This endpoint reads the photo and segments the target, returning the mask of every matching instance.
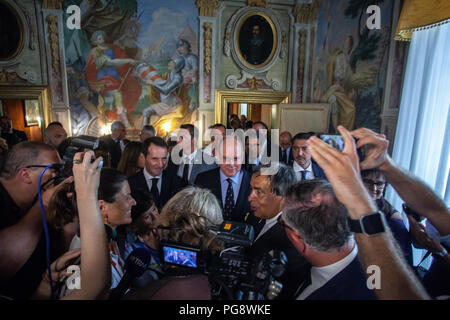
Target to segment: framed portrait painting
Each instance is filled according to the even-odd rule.
[[[11,7],[6,2],[0,1],[0,61],[7,61],[17,56],[21,49],[23,44],[22,25],[15,10]]]
[[[40,115],[39,100],[33,100],[35,99],[31,100],[25,100],[25,108],[24,112],[25,120],[25,126],[29,127],[32,126],[36,126],[40,125],[40,121],[41,121]]]
[[[249,13],[242,18],[238,26],[236,38],[237,50],[239,57],[244,64],[251,68],[260,68],[266,66],[272,59],[276,50],[277,38],[277,34],[274,23],[269,16],[262,12],[256,11]]]

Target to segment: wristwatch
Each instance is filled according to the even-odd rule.
[[[361,217],[360,219],[356,220],[348,218],[348,223],[351,231],[355,233],[362,233],[368,236],[372,236],[386,231],[386,221],[384,215],[381,211],[377,211],[379,212],[370,213]]]
[[[448,253],[446,249],[447,248],[443,248],[443,250],[439,252],[433,253],[434,255],[438,255],[442,257],[443,257]]]

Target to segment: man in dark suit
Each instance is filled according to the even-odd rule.
[[[252,175],[251,184],[252,190],[248,199],[250,203],[252,212],[260,221],[255,227],[255,239],[251,247],[247,248],[247,253],[251,256],[259,258],[271,250],[278,250],[282,251],[286,254],[287,260],[286,270],[279,280],[284,286],[277,299],[295,299],[295,293],[298,287],[308,278],[310,265],[300,253],[296,249],[289,240],[283,228],[277,221],[282,212],[282,206],[284,199],[284,194],[288,186],[296,182],[296,177],[292,168],[282,163],[277,163],[274,174],[268,174],[264,170],[272,167],[269,165],[263,165],[258,167]]]
[[[220,167],[215,169],[201,173],[197,177],[195,181],[195,185],[201,187],[209,189],[217,198],[223,209],[223,216],[224,220],[229,220],[241,222],[253,223],[253,215],[250,210],[250,206],[247,200],[250,193],[250,183],[251,177],[248,171],[242,169],[242,164],[244,157],[244,153],[242,143],[234,136],[226,136],[219,142],[216,156]]]
[[[266,136],[261,133],[261,131],[257,131],[253,129],[250,129],[245,132],[245,161],[242,167],[252,175],[255,170],[260,164],[268,164],[271,160],[267,152],[267,144],[271,142],[266,140]]]
[[[204,153],[202,150],[197,149],[198,134],[198,130],[193,124],[183,124],[178,131],[177,138],[177,144],[172,151],[167,170],[168,170],[171,175],[176,175],[183,179],[188,185],[193,185],[198,174],[218,167],[215,161],[214,157]]]
[[[23,141],[27,141],[27,137],[25,133],[25,132],[18,130],[12,129],[11,120],[6,116],[1,116],[0,118],[1,138],[5,139],[8,145],[9,150],[10,149],[16,144]]]
[[[308,145],[307,140],[315,134],[310,132],[308,133],[299,133],[294,136],[292,140],[292,151],[294,160],[292,166],[295,172],[297,177],[297,181],[303,180],[322,179],[327,179],[325,174],[323,170],[313,161]]]
[[[139,189],[148,190],[152,195],[158,208],[162,208],[172,196],[183,188],[186,184],[177,176],[170,175],[165,168],[167,161],[168,147],[165,141],[159,137],[150,137],[143,144],[143,152],[145,156],[145,167],[140,171],[132,176],[128,179],[132,193],[136,192]]]
[[[344,205],[338,201],[330,184],[324,180],[299,181],[287,189],[282,214],[279,221],[283,226],[289,239],[293,245],[312,265],[309,281],[305,281],[298,289],[296,294],[298,300],[369,300],[376,299],[375,292],[367,287],[367,276],[362,267],[358,258],[358,249],[355,241],[351,234],[347,220],[348,212]]]
[[[292,145],[292,136],[289,131],[285,131],[280,134],[279,141],[280,139],[279,156],[280,162],[282,162],[290,166],[292,166],[294,160],[291,147]]]
[[[129,140],[125,139],[126,133],[126,128],[124,124],[120,121],[114,121],[111,126],[111,134],[106,136],[100,137],[100,140],[104,142],[107,150],[109,152],[111,159],[111,167],[116,169],[120,159],[121,155],[125,147]]]

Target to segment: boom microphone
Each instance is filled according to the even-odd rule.
[[[139,277],[146,271],[151,259],[151,254],[149,250],[143,247],[140,247],[133,250],[130,254],[126,260],[125,265],[125,271],[124,275],[116,288],[113,289],[109,298],[109,300],[117,300],[121,299],[129,287],[131,283],[134,279]]]

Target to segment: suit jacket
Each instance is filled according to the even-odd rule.
[[[312,164],[312,168],[315,179],[321,179],[328,180],[322,168],[316,163],[312,160],[311,159]],[[291,164],[292,168],[294,166],[294,162],[292,162]]]
[[[157,204],[157,208],[161,208],[166,204],[170,198],[186,186],[180,177],[170,175],[165,169],[162,174],[161,191],[160,190],[159,200]],[[129,183],[131,191],[134,192],[139,189],[144,189],[150,192],[149,188],[142,169],[142,170],[127,179]]]
[[[1,137],[6,140],[7,144],[10,150],[15,144],[25,141],[28,141],[27,137],[25,133],[25,132],[18,130],[12,129],[12,133],[1,131]]]
[[[193,185],[198,174],[217,168],[218,166],[212,157],[204,153],[202,150],[198,149],[196,154],[194,160],[189,180],[186,184]],[[171,157],[168,164],[167,169],[170,175],[177,175],[178,171],[180,165],[175,164]],[[208,163],[204,160],[207,159]],[[212,164],[207,164],[212,162]]]
[[[250,173],[245,170],[241,169],[243,173],[242,181],[240,187],[238,197],[234,206],[231,219],[232,221],[243,222],[251,224],[255,223],[254,222],[254,218],[252,213],[250,209],[250,204],[248,201],[248,197],[250,193],[250,183],[251,177]],[[209,189],[216,197],[218,199],[219,203],[223,210],[224,205],[222,201],[222,191],[220,177],[220,168],[217,168],[198,174],[195,183],[196,186]]]
[[[310,294],[305,300],[377,300],[374,291],[367,288],[367,279],[359,260],[357,255],[350,264],[321,287]]]
[[[290,148],[290,149],[287,161],[285,162],[282,161],[282,149],[283,148],[279,147],[279,162],[282,162],[289,166],[292,166],[293,164],[294,159],[293,156],[292,152],[292,148]]]
[[[284,229],[280,224],[276,223],[252,244],[253,245],[246,250],[248,254],[253,257],[261,257],[271,250],[278,250],[282,251],[286,254],[287,260],[286,270],[279,280],[283,285],[282,290],[276,299],[295,299],[295,293],[298,287],[308,278],[311,266],[307,260],[297,251],[287,236]]]
[[[107,136],[100,137],[100,141],[104,142],[106,148],[110,155],[111,159],[111,167],[116,169],[119,162],[121,157],[122,151],[119,144],[117,144],[111,136],[112,135],[105,135]],[[125,145],[130,141],[126,139],[123,140]]]

